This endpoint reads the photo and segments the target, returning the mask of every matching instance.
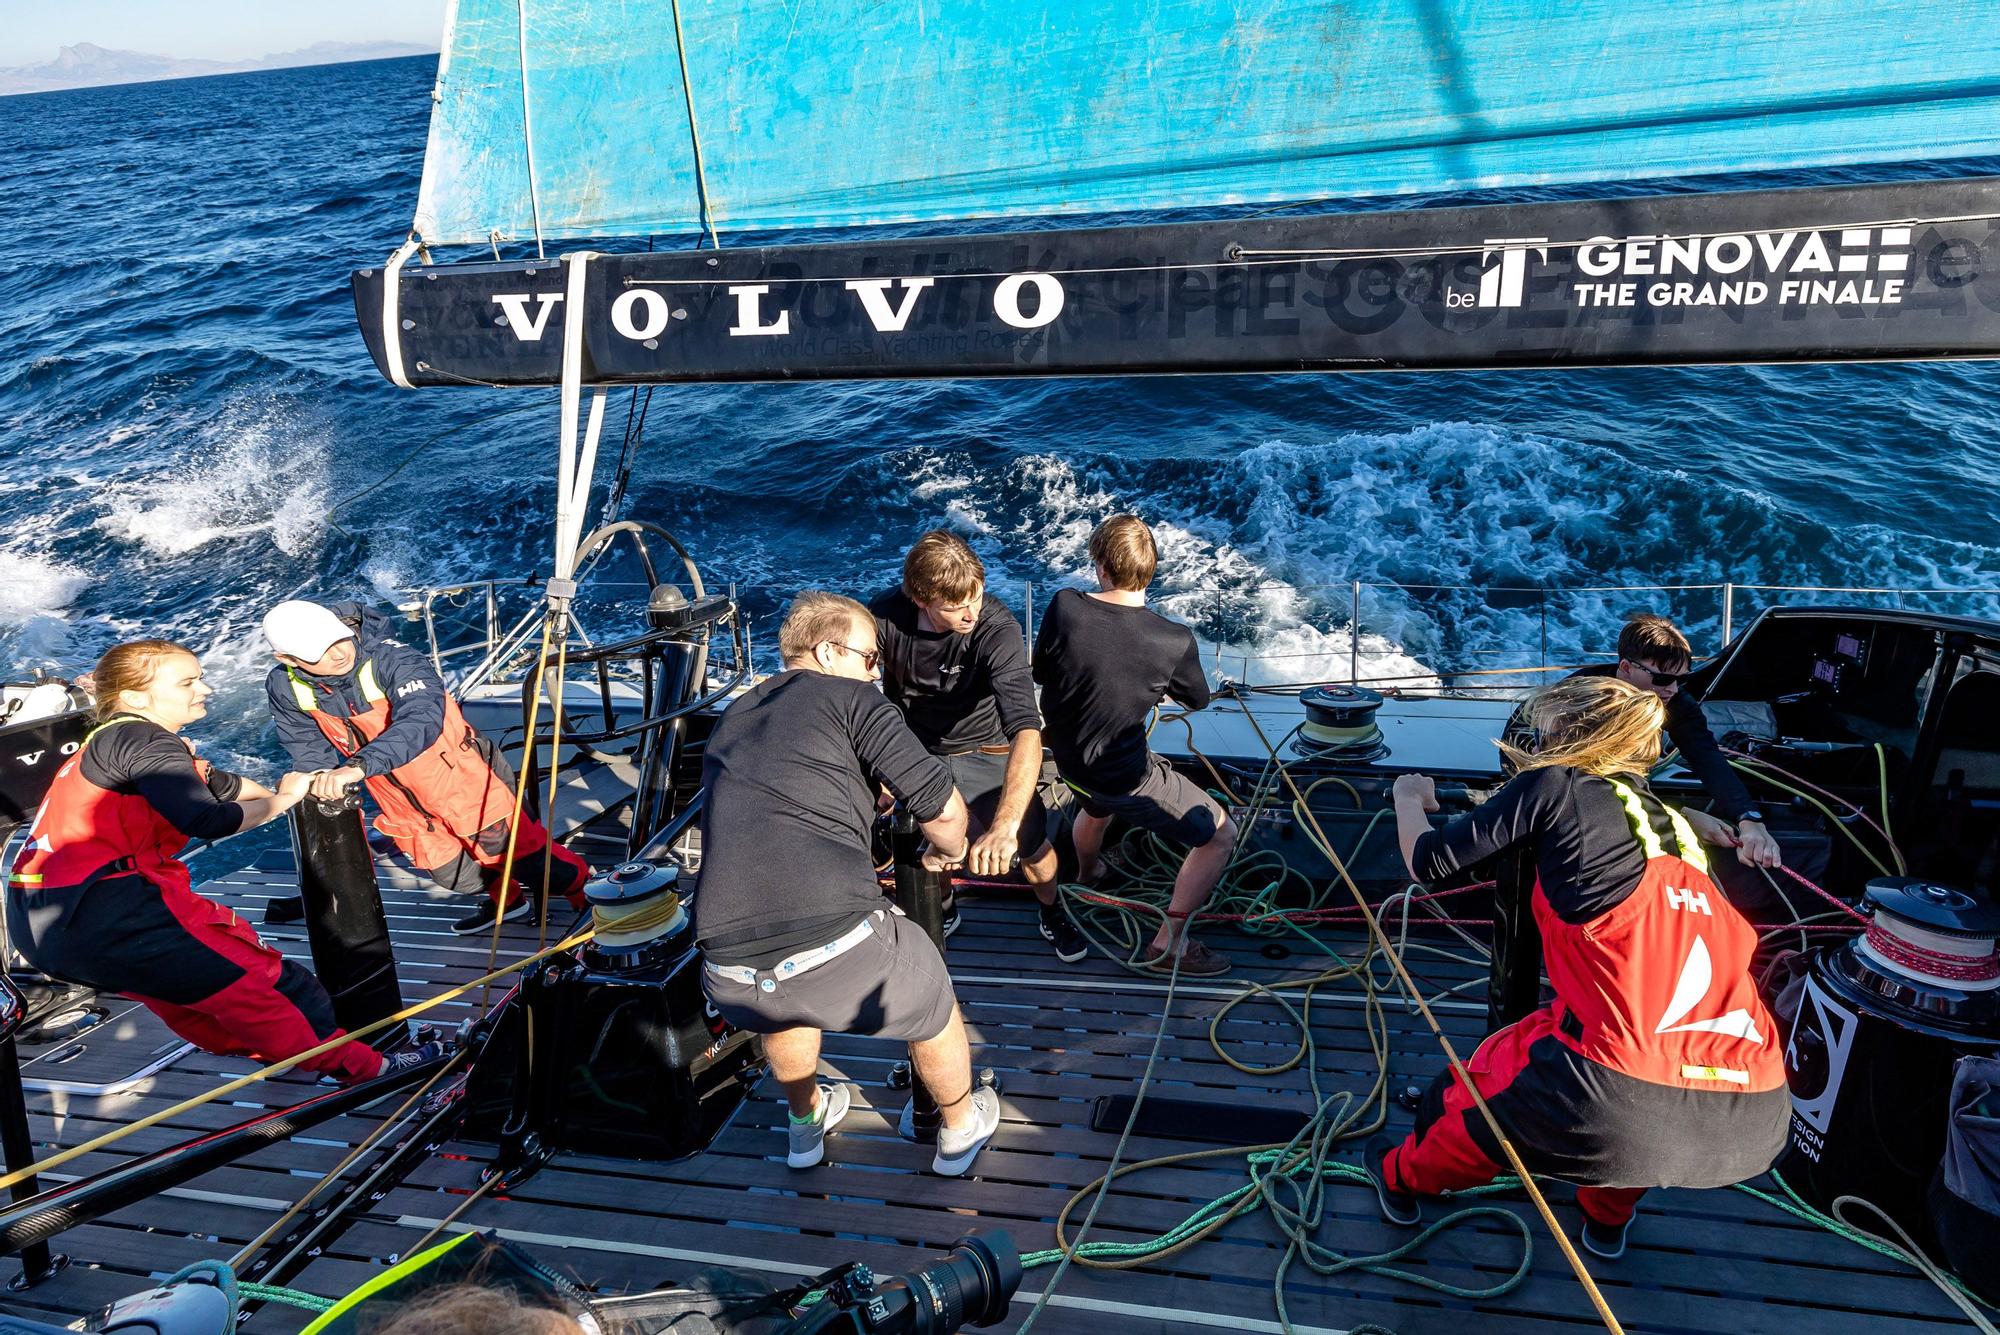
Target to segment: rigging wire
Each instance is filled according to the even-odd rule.
[[[537,176],[534,154],[529,89],[526,0],[516,0],[518,30],[523,140],[526,161],[527,179],[538,259],[545,258]]]
[[[688,120],[698,203],[701,219],[712,249],[720,248],[712,216],[708,188],[706,182],[701,141],[697,123],[681,16],[680,0],[671,0],[671,10]]]
[[[433,446],[453,436],[476,427],[487,426],[502,419],[541,408],[542,404],[522,404],[449,428],[432,436],[411,450],[392,468],[367,486],[336,503],[325,512],[329,527],[351,539],[357,536],[331,519],[333,515],[372,494],[400,474],[418,457]]]

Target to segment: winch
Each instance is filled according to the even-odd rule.
[[[756,1036],[729,1028],[706,1004],[682,868],[674,862],[635,861],[595,878],[585,887],[596,935],[581,947],[552,956],[529,972],[502,1013],[468,1080],[465,1135],[499,1143],[498,1170],[514,1179],[563,1149],[640,1160],[672,1160],[704,1150],[743,1099],[749,1072],[762,1058]]]
[[[1387,744],[1374,716],[1385,699],[1379,692],[1355,685],[1314,686],[1301,692],[1298,697],[1308,717],[1298,728],[1291,745],[1296,753],[1305,758],[1364,762],[1378,758],[1387,752]]]
[[[1921,1238],[1930,1231],[1923,1194],[1942,1157],[1953,1064],[1961,1055],[2000,1053],[2000,908],[1952,887],[1908,876],[1871,880],[1863,898],[1871,920],[1864,934],[1813,953],[1785,1055],[1793,1106],[1790,1145],[1779,1169],[1802,1196],[1825,1209],[1840,1195],[1857,1195],[1877,1204]]]

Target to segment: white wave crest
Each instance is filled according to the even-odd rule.
[[[272,398],[232,401],[215,421],[204,428],[196,446],[181,465],[155,469],[149,476],[112,483],[103,495],[106,511],[97,521],[98,529],[161,556],[181,555],[226,539],[244,539],[263,532],[287,556],[309,552],[324,528],[331,472],[323,422],[302,416],[291,404]]]

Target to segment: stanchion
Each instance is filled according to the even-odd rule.
[[[943,929],[943,904],[950,873],[927,870],[921,860],[922,835],[913,816],[899,809],[894,822],[892,843],[896,899],[906,918],[927,933],[943,955],[945,948]],[[910,1063],[900,1061],[889,1075],[891,1086],[900,1087],[906,1083],[913,1094],[905,1132],[921,1142],[934,1142],[942,1119],[934,1098]]]
[[[10,1174],[35,1163],[15,1034],[26,1018],[26,998],[5,974],[0,972],[0,1153]],[[21,1272],[9,1282],[9,1289],[19,1292],[54,1275],[67,1264],[67,1257],[53,1256],[47,1240],[20,1249]],[[37,1179],[30,1177],[14,1185],[11,1199],[18,1203],[34,1197],[39,1191]]]

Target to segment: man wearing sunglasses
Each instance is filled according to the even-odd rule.
[[[852,1106],[851,1086],[818,1078],[821,1033],[831,1031],[907,1041],[916,1070],[943,1113],[933,1170],[962,1175],[999,1124],[999,1103],[992,1089],[974,1089],[967,1036],[942,955],[926,933],[893,910],[881,893],[869,844],[877,791],[886,787],[915,817],[934,850],[925,860],[934,867],[954,866],[967,856],[967,810],[943,761],[930,754],[875,685],[881,660],[874,619],[859,602],[810,590],[795,597],[778,635],[784,668],[735,699],[704,747],[702,861],[693,909],[697,939],[704,953],[703,988],[716,1012],[735,1026],[765,1035],[765,1055],[790,1107],[788,1164],[807,1169],[822,1161],[826,1137]]]
[[[1614,676],[1632,686],[1653,692],[1665,704],[1667,741],[1708,794],[1721,833],[1734,840],[1738,859],[1747,866],[1774,869],[1780,865],[1780,847],[1764,825],[1762,814],[1715,739],[1698,703],[1681,689],[1692,663],[1691,647],[1682,632],[1665,616],[1641,614],[1628,618],[1618,638],[1616,662],[1583,667],[1573,676]],[[1527,905],[1533,882],[1532,863],[1515,856],[1502,858],[1492,872],[1496,881],[1493,971],[1489,997],[1489,1022],[1496,1027],[1517,1021],[1539,1006],[1540,941]],[[1533,750],[1536,738],[1519,708],[1508,721],[1502,737],[1513,745]]]

